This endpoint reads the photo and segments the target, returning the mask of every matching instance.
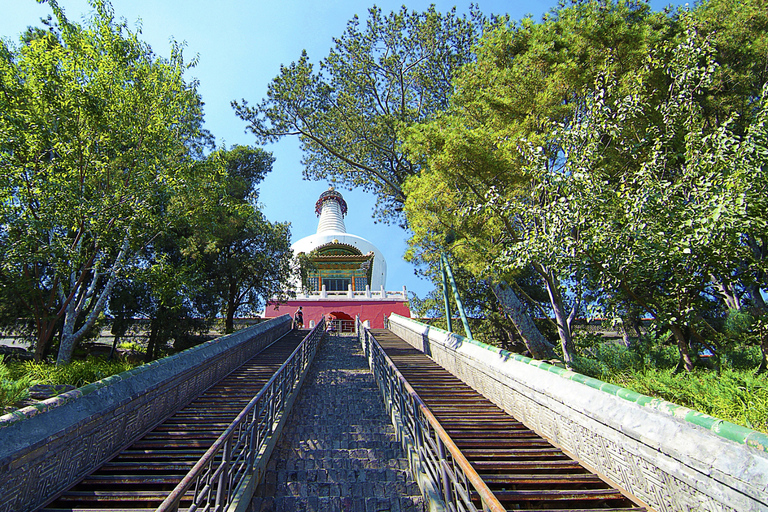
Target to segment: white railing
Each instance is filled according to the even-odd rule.
[[[192,500],[188,512],[203,511],[222,512],[228,509],[238,489],[254,471],[264,455],[264,448],[283,414],[291,395],[298,391],[297,386],[303,374],[308,370],[324,331],[324,322],[323,320],[311,331],[272,377],[213,444],[158,508],[157,512],[178,512],[182,499]]]
[[[402,290],[392,291],[387,291],[382,289],[378,290],[371,290],[367,288],[365,291],[354,291],[350,290],[342,291],[328,291],[324,290],[316,291],[305,291],[296,293],[296,299],[300,300],[305,299],[344,298],[356,300],[399,300],[408,301],[408,296],[407,291],[404,286]]]
[[[372,371],[382,394],[390,417],[399,417],[398,436],[401,440],[407,435],[417,453],[419,463],[433,489],[438,491],[447,509],[452,512],[475,512],[479,510],[497,512],[503,512],[505,509],[463,455],[453,441],[415,391],[405,379],[369,331],[357,319],[357,332]],[[479,501],[482,508],[478,509],[473,501]]]

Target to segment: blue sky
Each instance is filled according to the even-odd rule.
[[[131,28],[140,22],[143,40],[149,43],[158,55],[169,56],[171,39],[186,43],[185,55],[188,60],[199,54],[199,64],[187,74],[187,79],[198,78],[205,107],[206,128],[216,137],[217,143],[254,145],[253,136],[245,132],[246,124],[234,114],[230,101],[244,99],[257,104],[264,96],[269,82],[278,74],[280,65],[297,60],[304,48],[313,62],[321,61],[333,45],[332,38],[342,34],[348,20],[356,14],[364,20],[372,3],[349,0],[111,0],[117,16],[125,18]],[[273,170],[260,187],[265,214],[272,221],[291,221],[293,242],[315,232],[318,224],[314,209],[315,201],[328,183],[303,181],[299,144],[295,137],[264,147],[276,157]],[[398,290],[404,285],[422,298],[432,287],[430,283],[415,276],[413,267],[401,259],[406,247],[407,233],[398,227],[375,224],[371,216],[375,197],[362,192],[341,190],[349,206],[349,213],[345,221],[348,232],[364,237],[376,245],[383,253],[388,265],[387,290]],[[27,26],[40,26],[39,20],[50,13],[49,7],[31,0],[0,0],[0,37],[16,40]],[[554,0],[505,1],[495,0],[479,0],[478,5],[485,14],[508,14],[515,20],[530,14],[537,20],[555,4]],[[460,13],[467,11],[470,2],[400,1],[375,1],[384,13],[398,9],[405,3],[410,10],[424,11],[433,2],[442,13],[456,6]],[[91,9],[87,0],[58,0],[70,20],[80,22]],[[669,2],[653,1],[652,5],[658,10]]]

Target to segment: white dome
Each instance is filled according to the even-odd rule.
[[[361,237],[342,232],[332,231],[327,231],[311,235],[300,239],[291,246],[295,255],[302,253],[308,253],[320,247],[330,243],[338,243],[353,246],[359,250],[363,255],[373,252],[374,256],[370,287],[371,290],[378,290],[382,287],[386,288],[386,263],[382,254],[371,242]]]
[[[323,193],[318,201],[316,208],[320,216],[317,233],[300,239],[291,246],[295,256],[302,252],[307,254],[318,248],[331,243],[337,243],[352,246],[359,250],[362,256],[372,252],[374,255],[370,286],[370,290],[386,289],[386,263],[382,253],[369,241],[361,237],[347,233],[343,219],[347,206],[342,196],[331,187],[328,191]]]

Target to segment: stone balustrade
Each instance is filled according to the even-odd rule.
[[[184,351],[63,394],[0,418],[0,474],[4,478],[0,487],[0,512],[22,512],[36,509],[104,463],[233,370],[278,339],[291,329],[291,319],[286,315],[202,344]]]

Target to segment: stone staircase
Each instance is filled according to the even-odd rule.
[[[250,506],[249,512],[286,511],[342,511],[359,512],[390,511],[399,512],[424,511],[424,504],[418,487],[411,477],[407,462],[385,410],[381,397],[356,337],[328,336],[322,343],[267,468],[264,480],[257,489]]]

